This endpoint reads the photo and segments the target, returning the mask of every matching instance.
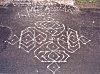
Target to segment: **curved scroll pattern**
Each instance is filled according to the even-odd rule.
[[[65,29],[65,28],[64,24],[62,24],[59,22],[54,20],[53,18],[49,17],[48,18],[44,18],[44,20],[43,21],[39,21],[34,24],[38,27],[38,28],[43,29],[51,35],[54,36],[56,36],[62,33]]]
[[[92,41],[90,40],[84,36],[79,36],[77,31],[74,30],[70,28],[68,28],[68,32],[67,30],[66,35],[64,35],[62,34],[58,39],[58,44],[63,48],[67,50],[68,52],[73,53],[77,50],[80,49],[81,45],[80,47],[80,42],[82,42],[85,46],[88,42]]]

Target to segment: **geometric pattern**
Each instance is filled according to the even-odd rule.
[[[81,42],[85,45],[89,42],[92,40],[90,40],[84,36],[82,36],[79,38]]]
[[[19,42],[19,39],[15,34],[13,35],[9,38],[10,39],[6,41],[11,45],[14,45]]]
[[[45,63],[50,63],[47,67],[47,69],[51,71],[53,74],[57,73],[55,72],[61,67],[58,64],[60,63],[67,62],[68,58],[70,57],[69,53],[75,53],[79,48],[80,50],[81,44],[81,43],[85,45],[89,42],[92,40],[90,40],[84,36],[83,35],[79,35],[77,31],[73,29],[69,28],[67,29],[69,30],[65,31],[65,27],[64,24],[60,23],[59,22],[54,20],[54,19],[50,17],[46,17],[48,18],[44,18],[42,21],[38,21],[35,23],[35,27],[29,27],[21,31],[20,38],[18,38],[15,34],[11,36],[11,37],[7,42],[12,45],[14,45],[19,42],[19,48],[23,50],[28,53],[30,53],[30,51],[34,49],[34,54],[36,59],[37,58],[40,62]]]
[[[31,32],[30,28],[26,28],[26,29],[21,31],[21,33],[19,43],[19,48],[20,48],[29,53],[29,51],[30,51],[36,46],[35,41],[35,30],[32,30]]]
[[[59,45],[56,43],[52,41],[49,41],[43,44],[38,48],[34,51],[35,57],[42,62],[48,62],[52,63],[48,65],[47,68],[48,69],[52,72],[53,72],[53,74],[55,74],[55,72],[61,67],[56,63],[67,62],[67,59],[70,57],[69,54],[65,53],[67,52],[63,50],[62,51],[60,46],[59,48]]]
[[[70,28],[68,28],[68,32],[67,30],[66,35],[64,35],[62,34],[58,39],[58,44],[63,48],[67,50],[68,52],[73,53],[79,49],[80,49],[80,42],[81,42],[86,45],[87,43],[91,41],[92,40],[90,40],[84,36],[79,36],[77,32],[77,31],[74,30]]]
[[[26,29],[21,31],[21,33],[19,43],[19,48],[20,48],[29,53],[30,51],[36,47],[36,44],[40,44],[44,42],[45,41],[47,37],[45,33],[43,33],[35,28],[33,27],[30,27],[26,28]]]
[[[50,64],[46,67],[53,73],[54,74],[55,74],[55,72],[61,67],[56,63],[54,62]]]
[[[43,21],[39,21],[34,24],[38,27],[36,28],[43,29],[44,30],[52,36],[57,36],[62,33],[65,29],[65,28],[64,24],[59,23],[59,22],[54,20],[53,18],[49,17],[45,18],[44,17]]]
[[[67,62],[67,58],[71,57],[64,51],[59,49],[62,49],[53,42],[49,41],[50,42],[47,42],[42,45],[34,51],[35,57],[42,62]],[[51,45],[52,45],[52,46],[51,47]]]

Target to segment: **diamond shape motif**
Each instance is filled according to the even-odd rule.
[[[90,40],[84,36],[82,36],[81,35],[80,40],[83,44],[86,44],[91,41],[92,40]]]
[[[22,42],[23,40],[26,44],[33,40],[31,36],[29,34],[27,35],[26,36],[22,38]]]
[[[44,39],[44,38],[40,33],[38,36],[37,35],[35,39],[37,43],[41,44]]]
[[[51,50],[52,51],[54,51],[58,49],[59,48],[55,43],[51,42],[51,43],[47,45],[47,48]]]
[[[65,42],[66,44],[67,42],[67,37],[65,35],[61,35],[61,37],[59,39]]]
[[[7,42],[12,45],[16,44],[19,40],[19,38],[15,35],[14,34],[11,38],[11,40],[10,38]]]
[[[54,35],[57,31],[51,28],[52,29],[48,29],[48,32],[53,35],[53,33]]]
[[[53,72],[53,74],[55,74],[55,72],[61,67],[56,63],[54,62],[47,66],[48,69]]]
[[[53,22],[46,22],[43,26],[46,28],[51,28],[56,24]]]
[[[76,34],[72,32],[71,34],[70,32],[69,39],[70,41],[74,43],[75,42],[77,42],[78,38]]]
[[[29,45],[21,44],[21,48],[26,52],[28,53],[35,47],[35,43],[33,42]]]
[[[58,59],[56,58],[59,58],[58,54],[56,52],[52,52],[49,54],[49,58],[55,61]]]

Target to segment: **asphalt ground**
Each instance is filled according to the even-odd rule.
[[[62,32],[59,36],[55,36],[55,39],[59,38],[61,35],[68,31],[68,28],[70,28],[76,31],[77,31],[79,36],[83,35],[87,38],[91,40],[90,42],[85,45],[84,46],[81,42],[81,48],[76,51],[75,53],[71,53],[67,52],[70,56],[66,63],[58,63],[61,68],[58,70],[57,70],[56,74],[100,74],[100,10],[98,9],[80,9],[80,11],[70,12],[59,11],[55,11],[55,13],[48,15],[48,14],[44,16],[34,16],[34,14],[32,14],[30,18],[26,16],[19,18],[18,13],[19,12],[23,10],[22,14],[24,14],[26,15],[25,7],[14,7],[11,5],[7,6],[9,7],[1,7],[0,10],[0,49],[0,73],[3,74],[52,74],[52,72],[47,69],[47,65],[51,63],[44,63],[40,62],[37,58],[34,57],[34,52],[38,47],[35,48],[30,51],[30,53],[27,53],[21,49],[18,48],[19,44],[19,43],[12,45],[4,41],[6,41],[10,39],[8,38],[14,35],[12,34],[16,34],[18,37],[19,39],[22,30],[26,29],[28,27],[36,27],[35,23],[38,21],[43,21],[43,17],[44,18],[50,17],[57,21],[64,24],[65,28],[64,32]],[[48,41],[47,39],[44,43],[49,41],[49,37],[51,37],[52,36],[48,36]],[[45,30],[42,30],[40,31],[46,34]],[[60,50],[64,50],[66,49],[61,48]],[[56,42],[55,42],[56,44],[58,43]]]

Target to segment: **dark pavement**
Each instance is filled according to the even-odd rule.
[[[26,29],[28,27],[36,27],[35,23],[38,21],[43,21],[43,18],[51,17],[52,18],[56,21],[60,21],[59,22],[64,24],[65,28],[64,32],[59,35],[55,37],[55,39],[60,37],[61,34],[63,34],[68,31],[68,28],[70,28],[78,32],[78,35],[83,35],[92,41],[90,41],[90,42],[85,45],[84,46],[81,42],[81,47],[74,53],[68,53],[70,56],[66,63],[58,63],[61,68],[58,70],[57,70],[56,74],[100,74],[100,9],[80,9],[80,13],[74,12],[73,13],[61,11],[56,11],[49,15],[48,14],[44,16],[39,16],[35,15],[34,17],[34,13],[31,13],[31,17],[27,16],[23,16],[19,18],[18,13],[19,12],[21,12],[21,14],[26,15],[25,7],[14,7],[11,5],[7,6],[9,7],[5,7],[5,6],[0,8],[0,46],[0,74],[52,74],[52,72],[47,69],[47,65],[51,63],[44,63],[40,62],[37,58],[34,57],[34,52],[36,49],[37,48],[31,49],[33,50],[29,52],[31,53],[27,53],[21,49],[18,48],[19,43],[17,43],[13,45],[11,45],[5,41],[9,40],[9,39],[12,35],[16,34],[18,37],[19,39],[22,30]],[[45,33],[45,30],[40,30],[44,33]],[[60,50],[64,50],[62,47]],[[49,40],[45,41],[48,42],[48,41]],[[2,44],[3,47],[1,47]],[[44,11],[43,13],[45,13]]]

